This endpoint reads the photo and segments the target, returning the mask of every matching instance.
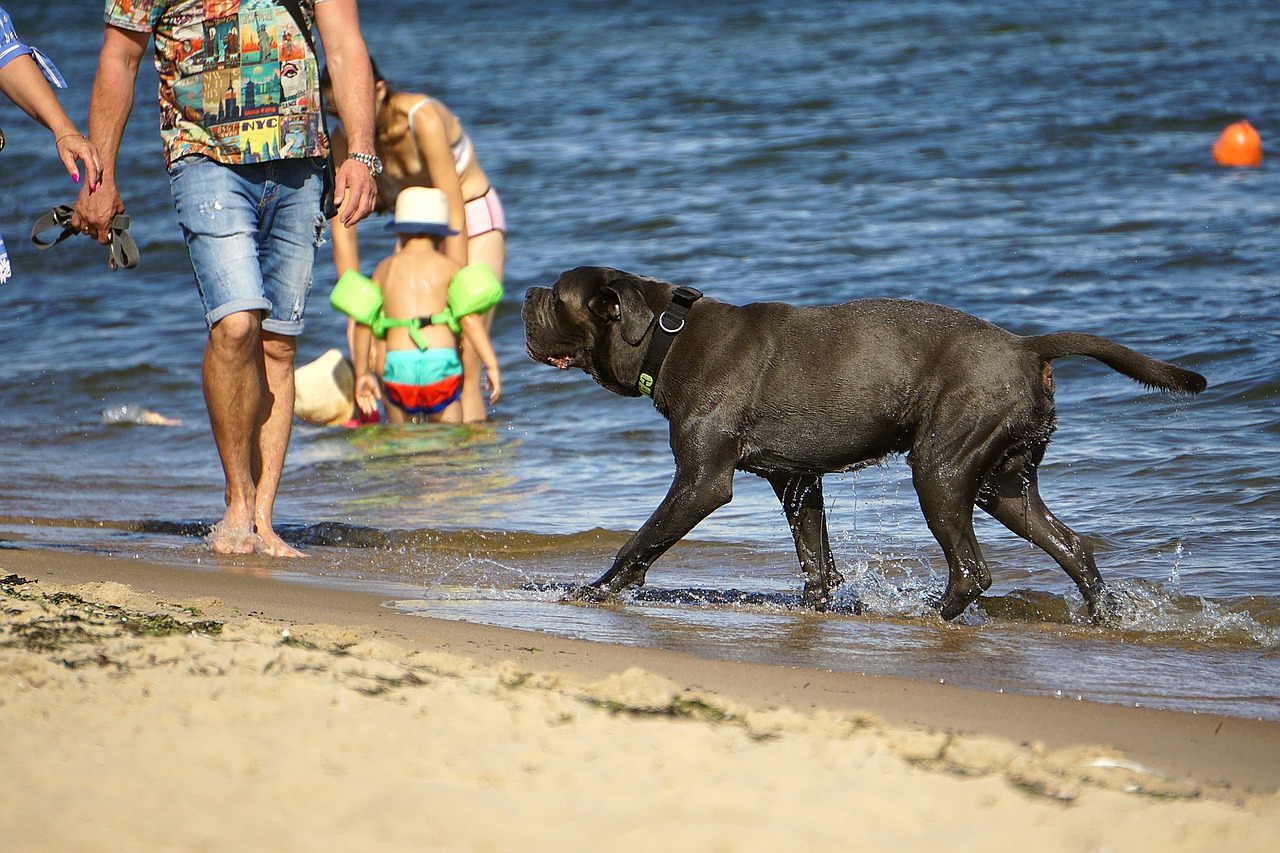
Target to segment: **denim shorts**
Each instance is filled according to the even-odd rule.
[[[312,283],[313,265],[325,222],[320,210],[324,163],[313,158],[276,160],[246,165],[225,165],[198,154],[180,158],[168,167],[177,219],[181,223],[209,329],[226,316],[239,311],[264,311],[262,330],[294,337],[302,332],[305,305]]]

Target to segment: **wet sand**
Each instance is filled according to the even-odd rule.
[[[1280,836],[1280,723],[964,690],[947,685],[815,670],[741,664],[415,616],[389,609],[379,596],[274,580],[265,559],[212,560],[209,568],[164,565],[118,556],[10,548],[0,552],[0,733],[0,849],[16,851],[137,850],[631,850],[924,849],[1023,850],[1272,850]]]

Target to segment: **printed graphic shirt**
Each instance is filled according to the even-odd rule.
[[[190,154],[204,155],[226,164],[259,163],[267,160],[326,156],[329,144],[322,129],[317,60],[287,8],[271,0],[107,0],[104,21],[110,26],[154,34],[155,65],[159,75],[160,127],[168,164]],[[314,5],[327,0],[300,0],[299,4],[309,24],[314,21]]]

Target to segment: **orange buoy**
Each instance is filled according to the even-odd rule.
[[[1260,136],[1248,121],[1241,120],[1226,127],[1213,147],[1213,157],[1220,166],[1235,167],[1252,167],[1262,165],[1263,155]]]

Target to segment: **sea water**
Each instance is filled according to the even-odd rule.
[[[0,156],[0,222],[16,271],[0,296],[0,535],[13,546],[97,549],[201,567],[256,568],[290,580],[379,590],[412,612],[733,659],[908,676],[988,689],[1280,719],[1280,314],[1276,312],[1280,171],[1217,168],[1209,149],[1225,125],[1248,117],[1268,141],[1280,138],[1274,111],[1280,14],[1272,4],[1135,1],[1095,7],[1065,2],[788,3],[775,0],[433,3],[361,0],[364,34],[384,73],[403,89],[436,94],[462,118],[509,214],[507,293],[492,330],[505,390],[489,426],[338,429],[296,425],[276,514],[284,535],[309,553],[293,563],[210,556],[201,538],[222,511],[222,482],[199,387],[205,329],[161,165],[153,69],[144,62],[118,168],[142,265],[111,273],[105,249],[79,237],[39,253],[25,240],[36,217],[77,192],[54,158],[49,135],[0,101],[8,147]],[[767,483],[740,474],[733,499],[654,565],[645,592],[604,608],[563,602],[563,587],[595,578],[664,496],[674,470],[664,421],[646,400],[614,397],[578,371],[560,372],[527,359],[518,314],[523,291],[580,264],[605,264],[694,286],[723,301],[785,300],[813,306],[872,295],[924,299],[966,310],[1021,334],[1080,329],[1205,373],[1211,387],[1196,398],[1153,393],[1087,359],[1057,363],[1059,427],[1042,469],[1042,494],[1058,516],[1090,539],[1123,607],[1115,625],[1090,625],[1075,587],[1049,558],[979,513],[978,532],[995,579],[989,595],[954,623],[940,624],[927,605],[945,584],[946,564],[922,520],[902,459],[826,480],[834,553],[846,578],[832,614],[797,607],[801,582],[788,529]],[[73,86],[61,98],[82,126],[102,31],[98,11],[31,4],[9,10],[25,39],[49,52]],[[342,344],[344,323],[326,304],[333,278],[330,246],[321,246],[300,361]],[[392,246],[378,220],[362,231],[365,272]],[[125,405],[182,422],[164,427],[102,416]]]

